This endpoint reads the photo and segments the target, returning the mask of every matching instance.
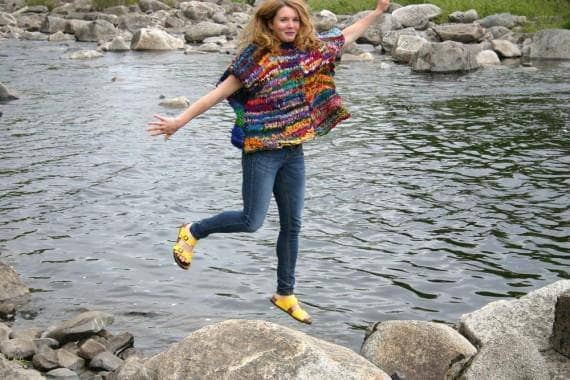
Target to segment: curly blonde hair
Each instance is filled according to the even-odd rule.
[[[241,37],[239,46],[240,50],[250,44],[256,44],[260,49],[260,51],[268,51],[272,53],[278,52],[281,42],[274,34],[269,27],[269,24],[281,8],[288,7],[295,9],[300,19],[300,28],[293,43],[298,49],[305,50],[315,49],[321,46],[321,42],[316,35],[315,29],[309,13],[308,7],[304,0],[264,0],[257,9],[254,15],[244,30]]]

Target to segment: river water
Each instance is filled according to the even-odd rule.
[[[111,53],[94,60],[69,60],[64,57],[70,48],[95,46],[0,40],[0,81],[19,94],[21,99],[0,105],[0,260],[12,265],[32,289],[32,300],[17,317],[16,326],[48,326],[90,308],[115,314],[112,332],[131,331],[136,345],[147,353],[158,352],[203,326],[227,319],[262,319],[288,326],[359,351],[368,323],[393,319],[418,319],[450,323],[492,301],[516,297],[570,276],[570,121],[570,62],[540,63],[524,68],[515,62],[500,69],[481,70],[464,75],[413,74],[407,66],[391,64],[386,58],[366,63],[341,63],[337,69],[337,85],[354,117],[324,138],[305,145],[308,181],[297,292],[316,322],[311,326],[297,324],[269,303],[275,284],[274,244],[278,230],[277,208],[272,204],[263,228],[254,234],[216,235],[200,242],[191,270],[182,272],[173,262],[170,250],[179,224],[240,207],[240,152],[228,143],[233,114],[228,104],[220,104],[167,141],[147,136],[145,126],[154,113],[177,114],[158,105],[160,96],[198,98],[210,90],[232,57],[224,55],[185,55],[181,52]]]

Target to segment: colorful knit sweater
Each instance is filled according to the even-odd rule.
[[[344,38],[340,30],[335,29],[318,37],[324,42],[318,50],[301,51],[291,44],[283,44],[278,54],[263,53],[255,54],[258,49],[255,45],[248,46],[235,58],[220,80],[221,82],[232,73],[242,82],[243,87],[227,99],[237,115],[232,132],[231,143],[247,153],[259,150],[279,149],[286,146],[297,145],[313,139],[317,136],[326,134],[341,121],[351,117],[336,91],[334,80],[334,64],[344,44]]]

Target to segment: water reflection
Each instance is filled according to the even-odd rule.
[[[267,319],[358,350],[368,323],[389,319],[420,319],[453,323],[459,316],[493,300],[514,297],[560,279],[570,279],[569,204],[570,143],[568,138],[570,93],[568,63],[540,64],[533,68],[512,66],[503,70],[484,70],[460,76],[413,75],[405,66],[382,67],[379,62],[341,64],[337,71],[338,85],[354,117],[317,144],[307,144],[308,183],[298,291],[318,323],[310,327],[298,325],[273,309],[268,299],[275,285],[274,243],[278,229],[277,209],[272,206],[263,229],[254,235],[221,235],[202,241],[190,272],[181,271],[171,262],[170,249],[177,224],[240,206],[240,153],[229,145],[229,131],[233,116],[228,106],[220,105],[167,143],[147,137],[143,128],[154,112],[176,113],[157,107],[160,94],[169,97],[184,95],[193,101],[211,88],[231,57],[210,55],[186,56],[179,52],[110,54],[93,61],[72,61],[61,58],[68,48],[64,45],[7,40],[1,43],[9,54],[0,56],[0,79],[21,95],[21,100],[1,105],[0,134],[0,259],[14,266],[34,291],[32,303],[17,323],[46,325],[92,307],[116,314],[116,330],[131,330],[139,346],[155,352],[204,325],[230,318]]]

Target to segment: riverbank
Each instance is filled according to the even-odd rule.
[[[201,52],[235,54],[238,35],[251,16],[253,9],[250,5],[224,2],[220,5],[209,2],[190,1],[177,3],[171,6],[156,0],[146,0],[130,6],[116,6],[97,12],[90,1],[78,0],[50,10],[44,6],[18,8],[18,5],[3,6],[4,12],[0,13],[0,38],[16,38],[44,40],[58,42],[72,41],[95,42],[99,44],[97,51],[79,51],[69,55],[69,59],[94,59],[106,52],[173,50],[185,49],[186,53]],[[352,45],[344,50],[343,60],[372,60],[375,54],[389,54],[396,63],[410,65],[413,72],[433,72],[438,73],[467,72],[484,67],[501,66],[501,61],[507,59],[520,59],[528,64],[533,59],[570,59],[570,29],[544,30],[534,34],[520,32],[520,26],[527,22],[526,17],[502,13],[480,18],[476,9],[450,13],[445,23],[435,23],[442,15],[442,9],[432,4],[401,6],[393,3],[389,9],[358,41],[365,46]],[[324,10],[314,14],[316,29],[323,32],[335,27],[343,28],[365,14],[340,15]]]
[[[369,326],[360,354],[301,332],[266,321],[230,320],[201,328],[163,352],[151,357],[144,357],[144,353],[134,348],[135,337],[127,332],[115,335],[108,331],[114,317],[106,312],[92,311],[82,313],[62,322],[55,322],[48,328],[34,327],[23,330],[11,329],[9,324],[0,323],[0,376],[12,379],[41,379],[44,372],[50,379],[120,379],[158,380],[168,378],[215,378],[272,379],[276,378],[299,379],[325,378],[334,379],[407,379],[411,380],[440,379],[524,378],[562,380],[570,377],[570,351],[567,343],[570,338],[570,280],[563,280],[532,292],[516,300],[492,302],[481,309],[462,316],[455,329],[445,324],[426,321],[382,321]],[[13,320],[17,305],[24,303],[30,291],[11,268],[0,262],[0,317]]]

